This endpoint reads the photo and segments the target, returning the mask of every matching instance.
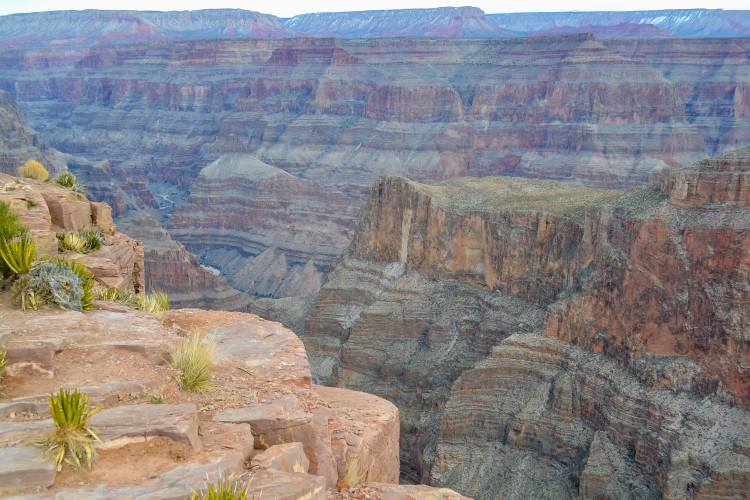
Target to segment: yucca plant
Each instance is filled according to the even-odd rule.
[[[22,166],[18,168],[18,171],[21,176],[26,178],[30,178],[41,181],[45,181],[49,179],[49,173],[45,167],[39,162],[35,160],[30,159]]]
[[[45,460],[54,460],[59,470],[64,461],[77,470],[81,468],[81,463],[85,462],[90,470],[96,455],[96,450],[93,443],[100,441],[97,435],[88,425],[89,420],[101,407],[92,410],[88,402],[88,396],[77,388],[71,392],[60,388],[58,395],[50,394],[49,405],[52,418],[57,429],[33,444],[42,448]]]
[[[83,294],[81,298],[81,311],[87,311],[93,309],[95,302],[93,291],[93,287],[95,283],[95,278],[85,265],[79,263],[74,260],[68,263],[63,260],[67,265],[81,280]]]
[[[104,243],[103,236],[102,238],[101,230],[97,228],[92,228],[79,231],[79,235],[84,238],[85,242],[85,247],[88,253],[99,249]]]
[[[58,251],[63,252],[85,253],[86,244],[86,240],[77,233],[75,232],[67,231],[58,235],[59,242]]]
[[[0,257],[11,273],[17,275],[21,275],[29,271],[34,261],[36,253],[36,245],[32,239],[28,237],[24,237],[11,240],[10,242],[6,241],[0,242]]]
[[[69,173],[63,173],[58,176],[54,181],[61,186],[66,188],[84,197],[86,191],[84,186],[82,182],[73,174]]]
[[[247,492],[245,488],[241,488],[238,480],[220,480],[216,486],[207,483],[205,492],[200,493],[196,487],[190,500],[247,500]]]
[[[19,222],[19,214],[11,209],[10,203],[4,201],[0,201],[0,245],[5,242],[9,242],[15,239],[23,239],[29,236],[29,228]],[[0,257],[0,278],[12,274],[4,260]]]
[[[0,348],[0,381],[1,381],[5,373],[5,369],[7,365],[6,355],[6,351],[2,348]]]
[[[178,370],[177,381],[180,389],[191,392],[201,392],[205,390],[211,381],[211,368],[216,348],[215,338],[211,337],[204,341],[197,332],[193,332],[189,337],[178,342],[174,345],[170,352],[172,360],[171,367]]]

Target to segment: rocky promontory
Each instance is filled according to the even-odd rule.
[[[398,485],[399,413],[394,405],[375,396],[345,389],[313,385],[305,348],[298,337],[280,325],[249,314],[180,309],[154,315],[114,302],[98,301],[92,311],[82,312],[45,308],[20,310],[10,289],[0,290],[0,347],[5,365],[0,378],[0,496],[19,498],[189,498],[193,490],[227,477],[239,478],[250,494],[280,499],[377,498],[456,500],[466,498],[450,490]],[[58,185],[0,175],[0,200],[8,202],[37,243],[40,257],[58,254],[56,232],[101,227],[105,240],[102,248],[86,255],[64,254],[89,267],[100,287],[114,287],[141,293],[145,290],[143,246],[115,229],[108,204],[93,202]],[[77,471],[44,460],[33,443],[55,427],[49,413],[48,393],[80,387],[100,409],[89,422],[101,440],[93,469]],[[210,391],[190,392],[179,389],[175,370],[170,364],[174,345],[195,334],[216,343]]]
[[[638,497],[729,497],[741,495],[750,480],[750,460],[745,443],[750,437],[750,341],[747,337],[746,237],[748,219],[744,178],[750,167],[748,148],[709,159],[689,168],[666,170],[660,187],[642,187],[623,192],[576,188],[553,182],[511,178],[456,179],[429,186],[386,175],[376,181],[360,217],[352,244],[337,261],[311,307],[303,335],[317,382],[371,392],[393,401],[402,411],[401,457],[403,478],[448,486],[477,498],[601,498],[627,491]]]

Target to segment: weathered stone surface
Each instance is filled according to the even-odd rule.
[[[112,409],[99,412],[92,417],[91,425],[97,428],[98,434],[106,446],[116,446],[118,441],[128,441],[132,438],[140,438],[146,440],[151,437],[159,436],[178,442],[187,444],[197,449],[201,449],[202,445],[201,440],[198,435],[198,426],[197,407],[193,404],[188,403],[177,405],[136,405],[120,406]]]
[[[39,448],[29,447],[31,448],[0,448],[0,488],[15,487],[41,487],[46,488],[52,485],[55,475],[55,467],[54,463],[42,460]]]
[[[382,500],[469,500],[469,497],[463,496],[448,488],[434,488],[422,485],[395,485],[385,484],[369,483],[366,485],[368,493],[374,490],[376,497]]]
[[[259,496],[281,500],[325,500],[326,483],[323,477],[300,473],[288,473],[269,469],[256,471],[246,483],[247,487],[248,497]]]
[[[345,439],[346,449],[343,456],[337,456],[339,468],[339,477],[348,477],[351,485],[368,482],[399,483],[399,463],[398,448],[399,438],[398,411],[394,405],[383,399],[364,393],[339,388],[315,386],[315,391],[337,415],[342,427],[333,432],[347,430]]]
[[[252,468],[273,469],[283,472],[294,473],[308,473],[309,461],[305,455],[302,443],[297,442],[289,443],[274,445],[264,451],[253,457],[251,464]]]

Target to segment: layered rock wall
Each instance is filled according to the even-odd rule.
[[[588,190],[542,181],[505,178],[463,179],[427,186],[392,177],[380,177],[365,205],[351,246],[336,263],[313,304],[303,334],[317,381],[366,390],[395,401],[402,414],[402,477],[447,485],[480,498],[597,498],[627,491],[634,496],[684,497],[694,490],[705,496],[737,494],[750,479],[747,455],[735,443],[747,440],[750,339],[746,339],[746,239],[748,215],[741,182],[720,194],[717,184],[742,177],[750,165],[747,148],[704,161],[693,167],[666,171],[661,189],[647,186],[622,193]],[[706,451],[704,439],[709,439],[716,454]],[[692,201],[679,193],[697,194]]]
[[[174,236],[233,279],[242,269],[241,289],[261,295],[287,295],[290,289],[313,290],[352,232],[355,213],[380,173],[402,175],[423,183],[461,176],[513,175],[562,179],[572,184],[618,189],[645,183],[656,184],[663,167],[686,164],[722,149],[747,145],[747,39],[629,41],[597,39],[588,34],[520,39],[418,39],[342,40],[307,38],[272,40],[200,40],[92,47],[76,57],[69,51],[6,50],[1,56],[0,87],[11,92],[31,121],[59,149],[109,163],[95,173],[97,197],[108,200],[118,213],[132,203],[154,207],[157,194],[162,225],[175,213]],[[285,212],[260,208],[255,201],[241,211],[264,222],[247,230],[238,219],[202,221],[205,179],[199,173],[225,154],[242,153],[300,179]],[[221,245],[187,229],[220,224],[232,238]],[[273,188],[253,180],[242,185],[246,200],[262,200]],[[232,213],[240,206],[236,196],[221,196],[209,213]],[[219,176],[210,182],[213,191],[233,193],[232,178]],[[190,203],[164,198],[172,190],[195,195]],[[309,223],[309,214],[327,207],[321,228]],[[277,249],[266,237],[272,233],[285,242]],[[267,279],[295,284],[274,290]],[[116,184],[108,189],[104,174]]]

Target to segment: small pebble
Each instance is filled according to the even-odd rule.
[[[149,479],[156,479],[158,476],[156,474],[152,474],[154,475],[149,476]]]

